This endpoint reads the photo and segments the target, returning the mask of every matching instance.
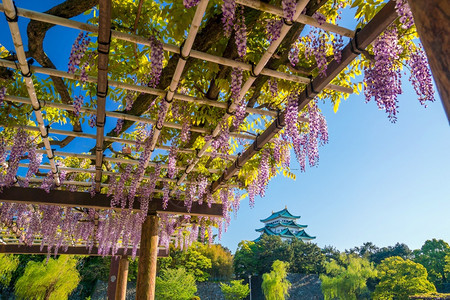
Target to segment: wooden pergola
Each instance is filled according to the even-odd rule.
[[[361,29],[352,30],[328,23],[319,23],[313,18],[302,13],[310,0],[299,0],[296,5],[295,22],[309,25],[350,38],[350,42],[343,48],[341,60],[328,62],[327,76],[310,78],[277,71],[266,67],[268,62],[292,27],[293,22],[283,22],[280,38],[272,42],[256,65],[192,49],[209,0],[201,0],[198,4],[186,39],[181,47],[163,42],[163,49],[177,57],[177,62],[170,84],[166,90],[131,84],[107,79],[111,38],[149,47],[150,41],[144,37],[111,29],[111,0],[99,0],[99,26],[76,21],[60,16],[33,11],[14,6],[13,0],[4,0],[0,7],[6,16],[14,43],[17,62],[0,58],[0,67],[20,70],[27,87],[28,97],[6,95],[5,101],[32,105],[37,126],[20,127],[30,131],[39,131],[45,148],[38,151],[46,154],[49,164],[41,165],[40,169],[48,169],[52,171],[57,188],[47,193],[41,189],[16,186],[4,189],[0,196],[0,202],[5,202],[84,208],[111,209],[111,199],[100,190],[108,185],[102,181],[102,176],[112,176],[114,172],[105,171],[102,165],[106,162],[138,165],[138,160],[104,156],[105,143],[135,144],[133,140],[105,135],[104,129],[106,117],[155,125],[150,142],[150,151],[160,150],[167,151],[171,148],[157,142],[164,127],[181,131],[182,124],[163,121],[163,127],[158,127],[157,120],[126,113],[106,110],[108,88],[112,87],[163,97],[162,103],[170,108],[174,100],[223,109],[223,120],[227,120],[237,110],[237,104],[232,102],[221,102],[205,98],[193,97],[176,92],[186,64],[190,58],[230,67],[238,67],[251,74],[240,90],[240,98],[244,97],[259,75],[304,84],[304,88],[297,98],[298,110],[302,109],[324,89],[345,93],[353,93],[351,88],[331,84],[332,80],[391,24],[396,20],[395,1],[391,0]],[[97,34],[98,50],[98,77],[88,76],[87,82],[97,83],[97,109],[82,107],[81,112],[96,115],[96,135],[51,128],[44,121],[41,109],[45,106],[67,111],[74,111],[73,106],[68,104],[43,102],[38,99],[31,74],[36,73],[61,79],[80,80],[80,75],[45,67],[29,66],[17,22],[18,16],[48,24],[78,29]],[[173,189],[170,193],[172,197],[165,208],[161,198],[154,197],[150,203],[148,214],[142,226],[141,239],[138,252],[139,264],[136,299],[154,299],[157,256],[167,255],[167,251],[158,248],[158,215],[163,214],[222,217],[222,204],[205,205],[194,201],[189,211],[181,200],[175,200]],[[272,120],[261,134],[256,136],[240,132],[230,132],[231,137],[250,140],[252,144],[241,154],[222,157],[229,166],[224,170],[209,168],[210,174],[221,174],[219,178],[209,183],[208,189],[213,193],[224,187],[242,187],[232,179],[246,163],[253,157],[286,126],[285,117],[286,111],[277,111],[259,108],[247,107],[245,113],[266,116]],[[161,178],[156,180],[174,183],[177,187],[190,182],[186,179],[189,173],[197,170],[200,159],[205,156],[215,157],[219,154],[209,151],[213,139],[220,134],[220,123],[214,130],[210,131],[202,127],[191,126],[191,131],[213,137],[197,150],[182,148],[179,152],[192,155],[192,160],[186,165],[175,167],[181,171],[177,179]],[[52,150],[49,134],[54,134],[77,138],[95,139],[95,147],[91,154],[72,153]],[[111,273],[117,280],[110,283],[109,295],[111,299],[125,299],[127,264],[126,256],[132,252],[128,247],[117,251],[123,258],[112,264]],[[90,187],[92,182],[60,181],[60,170],[94,174],[96,195],[92,197],[86,192],[73,192],[58,188],[64,184]],[[42,254],[39,244],[28,246],[22,245],[17,237],[4,234],[0,242],[0,253]],[[94,163],[95,169],[58,168],[54,156],[89,159]],[[238,4],[283,18],[283,12],[281,8],[256,0],[236,0]],[[77,254],[96,255],[96,244],[88,251],[86,241],[72,245],[60,254]],[[140,180],[150,180],[145,174],[146,167],[156,165],[149,156],[144,165],[144,172],[139,176]],[[30,183],[39,184],[43,180],[39,178],[33,178]],[[137,199],[131,209],[140,210]],[[309,122],[304,117],[298,121]],[[112,208],[118,212],[122,208]]]

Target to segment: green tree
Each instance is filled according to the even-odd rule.
[[[400,257],[391,257],[382,261],[380,265],[377,268],[380,281],[378,285],[376,286],[374,294],[374,299],[397,299],[399,300],[408,299],[408,296],[420,293],[435,292],[436,290],[435,286],[427,279],[427,270],[420,264],[409,260],[405,260]]]
[[[19,260],[17,256],[4,254],[0,254],[0,284],[5,286],[9,285],[10,282],[12,277],[12,273],[16,270],[19,264]]]
[[[226,300],[238,300],[243,299],[248,296],[250,292],[249,285],[250,284],[242,284],[243,280],[234,280],[230,282],[230,285],[223,283],[219,284]]]
[[[203,255],[211,260],[211,269],[207,270],[209,274],[209,278],[215,280],[230,280],[234,272],[233,265],[233,257],[230,250],[226,248],[219,244],[208,245],[200,243],[195,243],[193,246]]]
[[[355,254],[349,254],[341,253],[339,260],[340,261],[334,260],[325,263],[326,274],[319,275],[322,282],[322,290],[325,300],[338,298],[345,300],[361,299],[361,296],[368,293],[367,284],[367,279],[376,277],[377,273],[372,263],[369,262],[368,259],[359,257]]]
[[[57,260],[51,258],[47,261],[37,262],[30,261],[26,266],[24,275],[15,283],[15,294],[17,299],[56,300],[67,299],[69,294],[75,289],[80,281],[80,277],[76,268],[77,260],[71,256],[61,255]]]
[[[156,299],[161,300],[188,300],[194,297],[197,290],[195,279],[193,275],[189,273],[183,268],[176,269],[167,269],[162,271],[160,276],[156,277],[156,287],[155,291]]]
[[[443,283],[447,282],[446,272],[444,271],[445,265],[445,259],[446,255],[450,254],[450,248],[449,244],[442,240],[433,239],[431,240],[427,240],[421,248],[420,250],[414,250],[414,261],[421,264],[427,269],[428,275],[428,279],[432,282],[437,286]]]
[[[175,269],[176,268],[183,267],[186,271],[194,276],[195,280],[201,282],[207,280],[210,275],[209,271],[212,267],[211,259],[207,257],[197,248],[197,244],[195,244],[184,251],[182,251],[171,246],[170,253],[170,259],[161,260],[160,267],[161,271],[167,268]]]
[[[288,290],[291,285],[291,283],[286,279],[287,275],[288,263],[277,260],[272,264],[272,272],[263,274],[262,279],[263,277],[262,287],[264,295],[267,300],[284,300],[288,295]]]
[[[316,274],[324,272],[323,264],[325,260],[325,256],[320,248],[316,244],[312,243],[306,243],[300,240],[292,240],[289,245],[291,249],[292,253],[292,259],[288,261],[290,262],[289,272],[294,273],[300,273],[307,274],[316,273]]]
[[[402,257],[404,259],[411,259],[412,257],[412,252],[406,244],[402,243],[398,243],[393,246],[383,247],[378,249],[372,253],[368,256],[369,260],[377,265],[386,258],[396,256]]]

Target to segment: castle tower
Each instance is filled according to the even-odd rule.
[[[308,235],[304,230],[308,225],[303,225],[297,224],[297,220],[301,217],[292,215],[286,208],[282,210],[277,212],[272,211],[272,215],[259,221],[264,223],[265,227],[255,230],[261,233],[261,236],[256,239],[255,242],[259,241],[263,234],[280,236],[283,241],[295,239],[299,239],[306,242],[315,239],[316,237]]]

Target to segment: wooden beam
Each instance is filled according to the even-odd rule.
[[[119,270],[119,261],[120,261],[119,257],[115,256],[116,257],[111,257],[110,270],[108,282],[107,295],[107,299],[110,300],[115,300],[116,290],[117,286],[117,282]]]
[[[417,31],[426,53],[433,76],[442,102],[449,121],[450,122],[450,42],[450,2],[447,0],[408,0],[413,15]]]
[[[358,52],[353,42],[357,43],[356,47],[362,49],[366,48],[372,42],[398,17],[395,11],[395,0],[390,0],[373,18],[342,51],[342,56],[340,62],[333,60],[329,63],[326,71],[327,76],[323,77],[319,76],[314,78],[298,97],[298,109],[300,110],[304,107],[338,75],[352,60],[358,56]],[[251,159],[266,144],[285,126],[285,111],[282,111],[262,134],[258,136],[254,143],[226,169],[220,178],[211,184],[211,193],[217,191],[221,185],[233,177],[245,163]]]
[[[111,199],[107,195],[98,193],[92,198],[88,192],[74,192],[59,190],[53,190],[48,193],[41,189],[35,188],[9,187],[11,188],[4,188],[2,193],[0,193],[0,202],[7,202],[33,204],[66,206],[69,207],[80,207],[100,209],[111,209]],[[184,201],[170,199],[168,203],[167,209],[163,209],[163,203],[161,199],[157,198],[153,198],[149,205],[149,213],[157,213],[180,214],[217,217],[222,217],[222,204],[212,204],[210,209],[207,204],[199,205],[197,201],[192,204],[191,212],[187,212]],[[139,199],[135,198],[133,209],[139,211]],[[115,210],[122,210],[118,206]]]
[[[0,244],[0,253],[9,254],[18,254],[41,255],[47,255],[47,249],[45,246],[42,252],[40,249],[40,245],[35,245],[29,246],[17,244]],[[59,251],[57,255],[78,255],[99,256],[103,256],[98,253],[98,247],[93,247],[90,253],[86,247],[82,246],[74,246],[72,247],[68,247],[67,251]],[[132,255],[132,249],[130,248],[126,250],[122,248],[118,250],[118,254],[119,253],[130,256]],[[158,249],[158,257],[167,257],[170,253],[164,249]],[[139,256],[140,252],[138,248],[136,256]],[[106,254],[105,256],[111,256],[111,254]]]
[[[158,217],[155,215],[148,215],[142,226],[141,237],[141,248],[138,270],[136,293],[136,300],[155,300],[156,269],[157,265],[158,225]]]
[[[106,104],[106,99],[108,91],[108,66],[111,35],[111,0],[99,0],[99,21],[98,44],[98,71],[97,94],[96,135],[96,153],[95,166],[96,170],[95,179],[95,190],[100,193],[101,187],[103,156],[104,129],[106,118],[105,110]]]

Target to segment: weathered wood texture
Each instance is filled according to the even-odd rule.
[[[158,217],[155,215],[148,215],[142,226],[139,263],[138,268],[138,274],[136,292],[136,300],[155,300],[155,294],[156,271],[157,263],[158,227]]]
[[[110,271],[108,279],[107,299],[110,300],[114,300],[115,298],[117,285],[117,281],[119,270],[119,264],[120,258],[116,257],[111,257]]]
[[[119,263],[119,267],[117,281],[115,297],[115,300],[126,300],[127,282],[129,264],[128,257],[123,255],[120,259]]]
[[[9,202],[33,204],[52,205],[75,207],[80,207],[102,209],[110,209],[110,197],[104,194],[97,194],[91,197],[89,193],[83,192],[74,192],[59,190],[53,190],[48,193],[41,189],[35,188],[10,187],[4,189],[0,196],[0,202]],[[153,198],[149,205],[149,213],[163,213],[182,214],[197,215],[217,217],[222,217],[222,204],[212,204],[210,208],[206,204],[200,205],[195,201],[189,213],[184,205],[184,201],[176,200],[169,200],[167,208],[163,210],[162,203],[162,199]],[[139,199],[135,198],[133,209],[139,210]],[[113,208],[119,211],[120,208]]]
[[[450,1],[446,0],[408,0],[409,4],[411,8],[419,37],[424,47],[429,63],[438,91],[449,121],[450,123],[450,32]]]

